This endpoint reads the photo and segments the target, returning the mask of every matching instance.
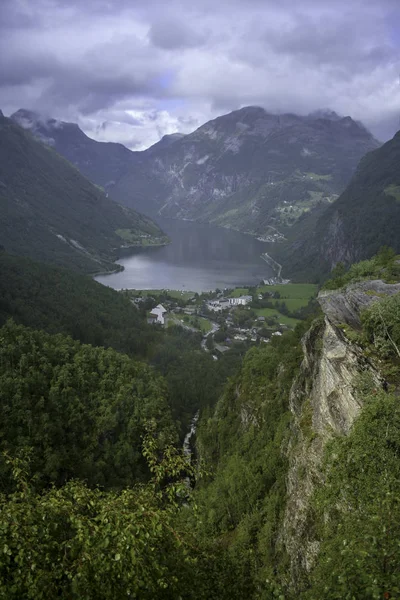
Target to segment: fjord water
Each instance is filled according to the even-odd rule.
[[[232,287],[249,284],[255,284],[272,275],[271,269],[261,256],[266,250],[266,245],[249,235],[226,229],[193,222],[168,219],[157,219],[158,223],[171,239],[171,243],[164,247],[141,249],[119,260],[118,263],[124,266],[124,271],[96,277],[98,282],[116,289],[173,289],[188,290],[200,292],[218,288]]]

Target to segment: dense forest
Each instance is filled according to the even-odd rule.
[[[148,326],[144,316],[125,296],[64,270],[43,266],[1,253],[2,292],[0,342],[0,401],[3,418],[0,428],[0,598],[64,598],[233,599],[373,599],[398,597],[400,513],[398,504],[400,473],[400,412],[398,404],[400,328],[400,293],[378,296],[361,311],[360,327],[328,324],[320,312],[263,346],[228,354],[216,362],[200,348],[198,335],[173,327],[168,331]],[[355,377],[350,390],[362,408],[347,435],[330,435],[323,443],[308,404],[325,360],[327,332],[360,358],[363,367]],[[307,481],[307,452],[319,447],[322,453],[315,486],[310,490],[308,533],[315,541],[310,568],[293,573],[287,503],[293,487],[293,464],[299,480]],[[340,297],[351,287],[375,277],[389,284],[399,281],[398,257],[386,248],[378,256],[348,269],[338,266],[324,292]],[[188,462],[179,449],[193,415],[200,408],[195,461]],[[103,324],[90,341],[90,328],[72,329],[79,313],[86,310]],[[124,317],[129,320],[132,334],[143,341],[138,345],[123,337]],[[300,408],[296,401],[303,387],[308,395]],[[55,297],[62,298],[57,311],[51,310]]]

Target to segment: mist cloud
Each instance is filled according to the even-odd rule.
[[[363,0],[329,0],[322,2],[316,0],[268,2],[264,0],[198,0],[193,2],[148,0],[88,0],[84,3],[77,0],[2,0],[0,4],[0,107],[8,115],[22,106],[66,120],[78,122],[88,134],[103,140],[120,141],[135,149],[151,145],[162,135],[176,131],[187,132],[218,114],[249,104],[261,105],[270,111],[307,113],[318,108],[328,108],[361,120],[381,139],[388,139],[400,126],[400,9],[397,0],[384,0],[374,3]]]

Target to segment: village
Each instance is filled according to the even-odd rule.
[[[270,280],[266,280],[259,285],[254,287],[217,290],[200,294],[193,292],[174,290],[120,290],[128,295],[135,306],[146,314],[148,322],[160,327],[167,327],[179,326],[194,332],[201,333],[201,344],[205,351],[211,352],[216,360],[220,354],[238,345],[248,346],[269,343],[274,336],[281,336],[284,331],[295,327],[299,320],[305,317],[315,298],[317,287],[311,284],[277,284]]]

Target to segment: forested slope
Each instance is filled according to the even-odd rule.
[[[148,325],[144,315],[136,309],[128,299],[114,290],[98,283],[86,276],[77,274],[68,270],[47,265],[0,251],[0,325],[5,323],[8,318],[12,318],[18,323],[37,329],[42,329],[50,333],[61,333],[69,335],[82,342],[99,346],[110,347],[133,356],[146,357],[150,352],[152,346],[160,340],[160,331]]]
[[[321,213],[307,216],[294,226],[289,243],[271,249],[271,253],[283,264],[284,274],[297,279],[309,280],[318,277],[321,281],[339,261],[348,265],[364,258],[369,258],[378,251],[381,246],[388,245],[400,252],[400,244],[398,232],[400,224],[400,131],[394,137],[380,148],[368,153],[360,162],[355,174],[347,187],[340,197]]]
[[[109,488],[127,486],[146,477],[147,473],[141,451],[142,440],[146,423],[154,419],[158,424],[160,435],[176,436],[166,397],[166,386],[160,377],[150,368],[110,349],[97,348],[79,343],[59,334],[54,336],[10,323],[0,329],[0,403],[3,417],[0,429],[0,451],[15,457],[25,452],[29,454],[36,488],[48,487],[51,483],[60,486],[72,478],[80,478],[92,486],[100,485]],[[3,490],[8,487],[3,456],[1,474]]]
[[[35,140],[31,134],[25,131],[12,121],[0,115],[0,209],[2,216],[0,223],[0,243],[9,253],[30,257],[41,261],[71,268],[78,271],[91,273],[114,268],[113,262],[122,246],[139,246],[145,243],[165,243],[166,237],[151,220],[110,200],[103,191],[91,183],[72,165],[50,148]]]
[[[338,268],[319,296],[321,313],[266,345],[252,348],[241,362],[215,364],[189,333],[166,332],[151,352],[152,368],[113,350],[83,344],[61,334],[51,335],[9,322],[0,331],[0,403],[4,419],[0,427],[0,445],[4,453],[0,465],[0,599],[49,598],[108,600],[121,598],[215,600],[325,599],[374,600],[399,597],[400,473],[400,410],[397,396],[400,386],[400,258],[385,248],[375,258],[353,266],[348,272]],[[197,438],[197,464],[190,465],[177,448],[179,424],[201,407]],[[191,493],[188,480],[197,482]]]

